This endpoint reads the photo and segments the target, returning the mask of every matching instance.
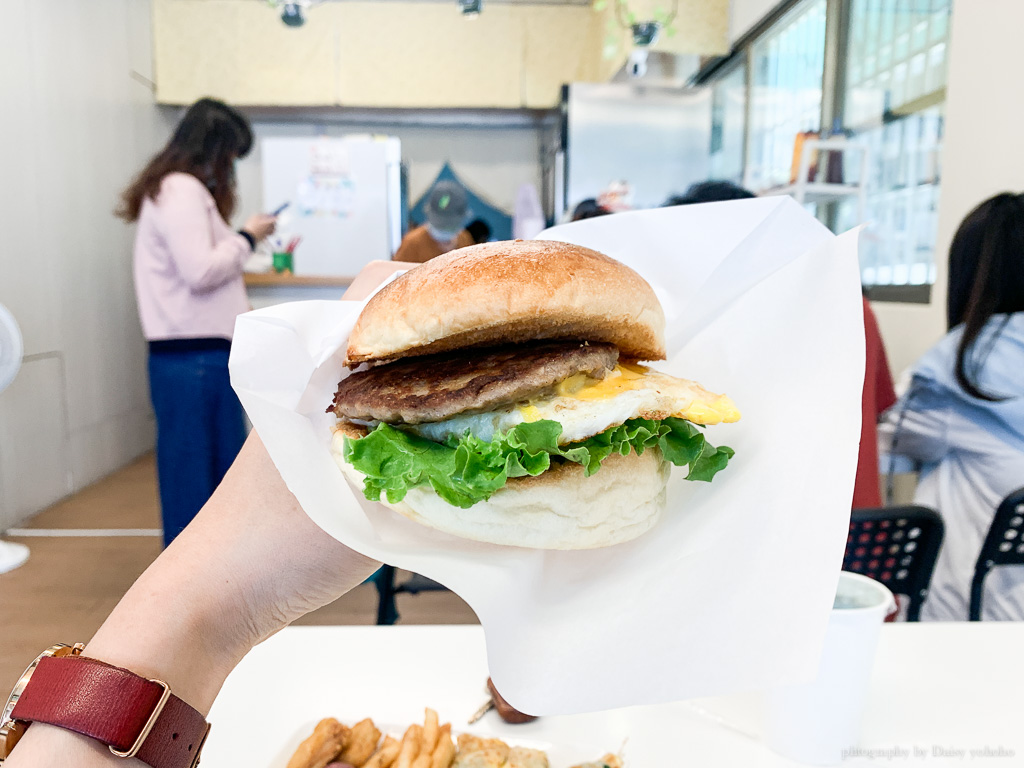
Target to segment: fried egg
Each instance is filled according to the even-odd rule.
[[[461,435],[467,432],[487,441],[521,423],[548,420],[558,421],[564,428],[558,442],[562,445],[583,440],[634,418],[662,419],[673,416],[703,425],[734,422],[740,419],[740,413],[729,397],[707,391],[695,382],[677,378],[634,364],[619,364],[606,378],[598,380],[579,374],[561,382],[549,396],[523,403],[513,404],[483,413],[463,413],[443,421],[405,426],[407,430],[441,443],[450,435]]]

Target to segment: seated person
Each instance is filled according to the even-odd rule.
[[[964,219],[950,247],[947,313],[949,333],[915,364],[910,389],[887,414],[879,431],[882,451],[909,457],[922,467],[914,502],[937,510],[945,522],[945,537],[921,616],[922,620],[968,620],[970,587],[980,550],[1000,501],[1024,483],[1024,195],[1004,193],[985,201]],[[997,568],[986,578],[982,619],[1024,620],[1024,567],[1009,566]]]
[[[663,205],[663,207],[753,198],[757,196],[754,193],[732,182],[723,180],[709,180],[691,185],[684,194],[670,196]]]
[[[573,222],[601,216],[607,215],[611,212],[600,205],[595,198],[588,198],[581,201],[574,209],[571,219]]]
[[[482,219],[478,218],[469,223],[465,229],[473,239],[474,243],[479,244],[485,243],[490,241],[492,234],[491,227]]]
[[[406,234],[393,257],[395,261],[422,263],[453,250],[475,244],[474,238],[464,228],[470,214],[466,192],[461,186],[451,181],[440,181],[430,190],[426,210],[426,223],[411,230]]]

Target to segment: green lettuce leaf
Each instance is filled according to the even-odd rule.
[[[581,464],[587,477],[599,471],[602,461],[612,454],[627,455],[632,451],[641,454],[651,446],[659,446],[666,460],[678,466],[689,466],[687,480],[709,481],[726,466],[734,451],[729,448],[712,446],[697,426],[683,419],[669,418],[663,420],[633,419],[580,442],[559,446],[557,441],[563,429],[557,421],[545,420],[521,424],[487,442],[469,433],[449,437],[443,444],[382,424],[361,439],[344,439],[343,458],[364,475],[364,496],[377,502],[383,496],[391,503],[400,502],[412,486],[429,485],[445,502],[466,509],[490,497],[511,478],[538,475],[550,468],[553,458]]]

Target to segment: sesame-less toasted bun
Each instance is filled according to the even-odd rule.
[[[592,249],[560,242],[534,240],[487,243],[456,250],[411,269],[376,294],[365,306],[349,337],[346,364],[381,363],[404,357],[437,353],[474,346],[492,346],[541,339],[570,339],[608,342],[618,346],[622,357],[640,360],[665,359],[664,314],[653,289],[634,270]]]
[[[489,498],[465,510],[444,502],[428,485],[411,488],[402,502],[391,504],[382,497],[381,503],[416,522],[462,538],[502,545],[561,550],[599,548],[632,540],[651,529],[659,520],[665,508],[670,467],[656,446],[642,454],[610,455],[593,476],[585,478],[581,465],[569,463],[549,470],[536,477],[514,478]],[[334,433],[332,453],[338,465],[360,495],[363,487],[363,475],[344,460],[342,452],[345,431],[340,429]]]

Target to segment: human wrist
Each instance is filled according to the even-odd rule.
[[[128,670],[143,677],[166,681],[174,694],[204,714],[208,712],[227,675],[250,648],[243,631],[233,630],[228,617],[210,605],[210,595],[204,595],[187,582],[175,582],[157,562],[126,595],[86,646],[84,655]]]

